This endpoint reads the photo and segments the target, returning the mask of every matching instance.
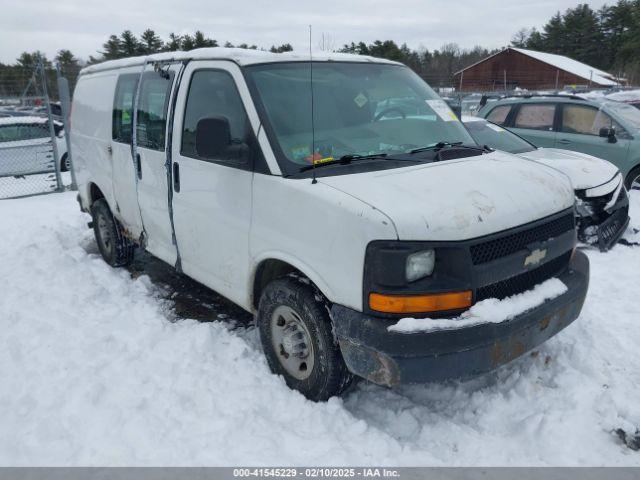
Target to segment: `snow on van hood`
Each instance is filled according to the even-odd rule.
[[[548,165],[561,171],[571,179],[574,189],[581,190],[601,185],[611,180],[619,172],[618,168],[611,163],[602,159],[587,154],[566,150],[550,148],[540,148],[534,151],[517,154],[521,157]]]
[[[482,236],[531,222],[571,207],[574,202],[574,194],[569,179],[560,171],[498,151],[481,156],[367,173],[319,178],[319,181],[353,196],[385,213],[395,225],[400,240],[463,240]]]

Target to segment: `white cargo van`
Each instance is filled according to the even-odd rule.
[[[575,250],[574,199],[571,183],[559,170],[479,147],[446,105],[416,74],[401,64],[369,57],[335,54],[314,56],[313,62],[301,55],[212,48],[112,61],[82,69],[73,99],[72,138],[82,210],[92,213],[95,236],[104,259],[114,267],[128,264],[137,245],[254,313],[270,368],[312,400],[321,400],[342,392],[356,375],[386,386],[454,378],[483,373],[509,361],[553,336],[579,315],[588,286],[588,260]],[[567,286],[565,292],[506,321],[458,328],[454,319],[477,302],[490,298],[502,299],[528,290],[554,276]],[[451,328],[409,334],[388,329],[404,317],[451,319]]]

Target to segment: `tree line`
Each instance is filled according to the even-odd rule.
[[[536,28],[522,29],[513,36],[511,46],[519,47],[567,56],[628,79],[632,84],[640,81],[640,0],[618,0],[615,4],[607,5],[596,11],[587,4],[581,4],[562,13],[556,12],[540,30]],[[448,43],[437,49],[431,50],[425,48],[411,49],[406,43],[398,44],[392,40],[377,40],[371,43],[352,42],[341,47],[336,51],[366,55],[398,61],[406,64],[434,87],[452,86],[453,73],[499,51],[477,46],[471,49],[464,49],[454,43]],[[69,78],[72,88],[81,65],[110,60],[167,51],[187,51],[197,48],[218,46],[257,49],[259,46],[242,43],[237,45],[227,42],[221,44],[201,31],[180,35],[172,33],[164,40],[151,29],[147,29],[138,36],[129,30],[109,36],[97,53],[84,62],[79,59],[68,49],[60,50],[53,60]],[[55,78],[51,63],[42,52],[23,52],[12,66],[0,64],[0,97],[20,95],[27,84],[35,65],[42,61],[48,72],[48,78]],[[260,49],[277,53],[294,50],[290,43]]]
[[[562,13],[558,12],[539,30],[535,28],[522,29],[515,34],[512,40],[512,46],[550,53],[564,55],[627,79],[632,83],[640,82],[640,0],[618,0],[616,4],[606,5],[596,11],[587,4],[581,4]]]

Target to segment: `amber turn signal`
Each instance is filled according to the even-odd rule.
[[[386,295],[375,293],[369,294],[369,305],[372,310],[385,313],[427,313],[431,312],[453,310],[467,308],[472,305],[472,291],[462,291],[460,292],[451,292],[439,294],[411,295]]]

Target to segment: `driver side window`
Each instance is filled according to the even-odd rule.
[[[237,149],[247,149],[251,143],[251,131],[249,121],[240,96],[233,79],[228,72],[216,70],[201,70],[193,73],[188,93],[184,115],[181,145],[181,155],[202,160],[219,161],[226,163],[246,163],[246,155],[238,155]],[[220,118],[225,119],[229,122],[230,144],[225,153],[221,153],[214,158],[204,157],[198,154],[196,147],[196,132],[199,121],[206,118]]]
[[[621,135],[625,135],[625,130],[606,113],[593,107],[572,105],[565,105],[563,108],[563,114],[562,131],[566,133],[571,133],[598,136],[601,128],[615,128],[616,132]]]

